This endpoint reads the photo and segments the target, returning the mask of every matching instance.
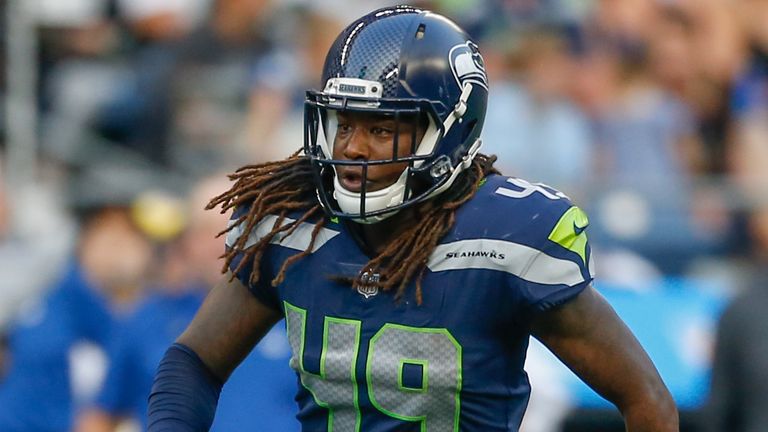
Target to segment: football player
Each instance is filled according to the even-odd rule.
[[[466,33],[445,17],[407,5],[378,10],[355,21],[341,33],[329,51],[322,76],[322,91],[307,91],[304,150],[283,161],[244,167],[233,175],[233,189],[213,199],[210,205],[235,210],[226,231],[225,278],[210,294],[194,320],[165,355],[155,379],[149,407],[150,431],[208,429],[223,381],[273,324],[284,316],[292,352],[290,364],[299,376],[298,418],[306,431],[517,431],[531,391],[523,365],[530,335],[537,337],[584,380],[621,410],[629,431],[677,431],[678,417],[674,402],[646,353],[602,297],[592,287],[592,257],[586,234],[587,216],[563,194],[546,186],[500,175],[493,167],[494,158],[479,153],[488,89],[485,66],[477,46]]]

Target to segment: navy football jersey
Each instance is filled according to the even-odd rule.
[[[330,220],[317,236],[311,254],[289,267],[284,282],[273,288],[270,283],[287,257],[308,249],[314,224],[306,223],[289,236],[274,238],[260,263],[261,279],[255,284],[248,283],[251,267],[246,264],[237,276],[261,302],[284,313],[292,355],[290,364],[300,377],[298,417],[305,431],[483,431],[518,431],[531,389],[523,368],[529,337],[529,322],[535,314],[572,299],[592,281],[591,254],[585,232],[587,216],[563,194],[543,185],[534,185],[519,179],[494,175],[487,178],[474,197],[458,210],[455,224],[431,254],[422,280],[423,304],[416,304],[414,282],[398,301],[393,294],[364,286],[353,288],[337,281],[334,276],[355,277],[369,260],[344,224]],[[273,228],[277,217],[269,217],[253,230],[247,244],[252,244]],[[226,242],[229,246],[242,234],[239,225],[230,232]],[[232,270],[239,264],[240,256],[232,264]],[[233,215],[234,221],[245,209]]]

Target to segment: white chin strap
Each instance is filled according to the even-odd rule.
[[[404,195],[408,173],[406,168],[395,183],[383,189],[375,191],[366,191],[365,198],[365,212],[372,212],[381,210],[401,204],[406,197]],[[352,214],[356,214],[360,213],[360,204],[362,200],[362,194],[345,189],[338,180],[338,175],[334,175],[334,198],[343,212]],[[358,223],[371,224],[379,222],[395,214],[396,210],[378,215],[351,219]]]
[[[371,212],[381,210],[401,204],[405,199],[404,194],[409,171],[407,167],[395,183],[387,187],[377,191],[366,192],[365,199],[365,212]],[[362,199],[362,194],[345,189],[338,180],[338,176],[334,174],[334,197],[343,212],[353,214],[360,213],[360,203]],[[472,146],[469,152],[452,171],[450,176],[446,182],[430,194],[426,199],[432,198],[448,189],[463,170],[469,167],[480,149],[482,142],[479,138]],[[356,222],[366,224],[373,224],[384,220],[396,214],[397,210],[363,218],[351,218]]]

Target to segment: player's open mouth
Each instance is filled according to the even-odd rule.
[[[342,186],[347,190],[353,192],[360,192],[362,188],[363,178],[361,174],[354,172],[347,171],[339,174],[339,180]]]

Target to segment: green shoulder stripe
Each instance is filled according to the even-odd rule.
[[[565,212],[555,226],[549,235],[548,239],[578,254],[586,266],[586,251],[587,237],[585,230],[589,223],[586,213],[576,206],[573,206]]]

